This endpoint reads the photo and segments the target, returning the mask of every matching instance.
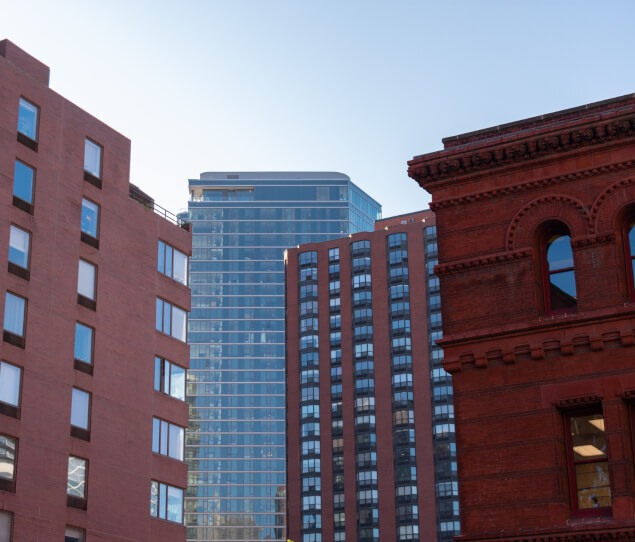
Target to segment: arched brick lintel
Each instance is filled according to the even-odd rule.
[[[619,181],[606,188],[595,200],[591,208],[590,216],[592,223],[593,233],[599,234],[615,230],[620,213],[626,207],[635,203],[635,179],[631,178],[627,178]]]
[[[578,199],[562,194],[553,194],[533,200],[517,213],[508,228],[506,236],[506,250],[517,250],[531,246],[534,232],[540,223],[550,220],[557,220],[566,224],[570,230],[572,238],[588,236],[591,232],[591,218],[586,208]]]

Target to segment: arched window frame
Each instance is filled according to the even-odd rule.
[[[628,297],[631,301],[635,301],[635,279],[633,266],[635,266],[635,243],[632,244],[630,238],[630,232],[633,231],[635,237],[635,213],[631,212],[625,217],[622,223],[622,242],[624,253],[624,260],[627,284],[627,291]]]
[[[573,313],[577,312],[577,284],[575,268],[575,263],[573,260],[573,252],[571,249],[572,266],[553,270],[550,269],[550,263],[548,257],[549,248],[558,238],[567,237],[570,242],[571,236],[569,228],[563,222],[557,221],[550,221],[542,225],[539,230],[538,238],[539,242],[540,264],[542,279],[542,292],[544,312],[547,314],[552,314]],[[567,272],[573,272],[574,281],[576,293],[576,302],[568,306],[554,308],[552,301],[552,285],[551,278],[553,275],[566,273]]]

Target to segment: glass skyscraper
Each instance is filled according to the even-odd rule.
[[[372,231],[376,220],[381,218],[381,206],[340,173],[254,172],[248,173],[203,173],[199,179],[190,180],[189,219],[192,223],[193,251],[190,266],[192,305],[189,322],[189,342],[191,346],[191,368],[188,374],[188,400],[190,404],[190,425],[187,432],[186,451],[189,473],[185,520],[188,540],[211,541],[235,541],[286,540],[284,280],[283,254],[285,249],[301,244],[329,240],[362,231]]]

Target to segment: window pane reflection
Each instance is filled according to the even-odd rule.
[[[86,466],[86,460],[71,456],[70,455],[68,463],[67,491],[67,495],[85,499]]]

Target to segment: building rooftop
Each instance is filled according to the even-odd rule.
[[[484,141],[512,133],[519,133],[536,128],[538,126],[564,124],[572,118],[582,119],[586,116],[593,116],[599,113],[618,111],[622,108],[632,107],[635,97],[635,92],[621,96],[561,110],[482,129],[444,138],[442,140],[445,149],[453,148],[478,141]]]
[[[253,181],[290,180],[330,180],[351,181],[347,175],[337,172],[310,172],[274,171],[267,171],[265,172],[204,172],[200,174],[200,181],[216,181],[239,180]]]

